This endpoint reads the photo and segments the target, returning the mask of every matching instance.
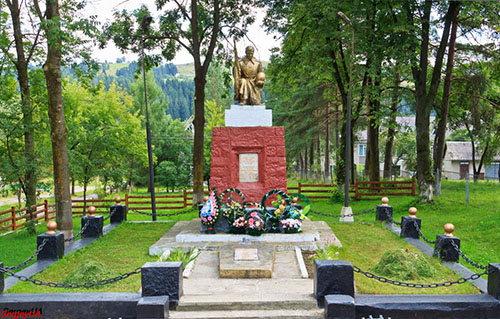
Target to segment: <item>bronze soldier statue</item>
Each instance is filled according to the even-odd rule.
[[[236,48],[236,41],[234,46],[235,50],[235,63],[233,69],[234,80],[235,100],[238,101],[239,105],[258,105],[262,104],[262,88],[266,79],[263,70],[261,62],[260,62],[253,57],[254,53],[254,48],[251,46],[246,47],[246,55],[243,59],[239,59]]]

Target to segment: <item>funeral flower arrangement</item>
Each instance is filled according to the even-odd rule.
[[[236,218],[234,222],[232,223],[230,232],[231,231],[233,233],[241,233],[239,234],[245,233],[246,229],[245,229],[247,224],[244,216],[239,216],[241,217]]]
[[[301,226],[302,228],[302,223],[300,220],[291,218],[287,218],[289,219],[284,219],[280,221],[281,227],[285,233],[295,233],[302,232]]]
[[[265,222],[264,221],[259,215],[257,211],[254,210],[249,213],[246,220],[246,229],[248,234],[250,235],[257,236],[261,235],[264,231]]]
[[[202,208],[200,212],[200,218],[202,223],[206,226],[208,230],[213,230],[213,228],[217,220],[218,215],[217,208],[216,200],[215,196],[215,192],[212,192],[209,197],[207,201]]]
[[[238,234],[247,233],[251,235],[258,236],[265,232],[278,232],[293,233],[302,231],[302,222],[306,217],[309,212],[311,207],[310,202],[307,197],[301,194],[296,194],[289,196],[281,190],[274,189],[266,193],[263,197],[261,203],[246,203],[244,195],[238,189],[232,188],[227,189],[218,196],[214,187],[206,202],[200,211],[200,215],[201,223],[207,228],[206,233],[215,233],[215,227],[217,224],[217,231],[236,233]],[[272,195],[276,196],[277,200],[273,201],[271,208],[266,207],[266,201],[270,200]],[[240,196],[240,202],[234,199],[234,195]],[[296,205],[297,200],[301,199],[301,205]]]

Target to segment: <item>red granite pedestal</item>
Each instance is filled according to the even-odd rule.
[[[286,192],[286,165],[284,131],[284,127],[215,127],[213,131],[212,142],[210,187],[215,187],[219,193],[228,188],[236,188],[243,192],[248,202],[260,202],[264,194],[272,189],[279,189]],[[240,154],[249,154],[253,158],[251,164],[257,167],[250,167],[250,176],[256,180],[251,182],[243,181],[249,176],[240,176]]]

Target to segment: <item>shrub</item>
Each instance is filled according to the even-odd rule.
[[[377,274],[391,278],[394,278],[402,280],[412,280],[432,277],[437,271],[430,265],[425,256],[412,252],[407,249],[397,249],[395,250],[389,250],[384,253],[379,262],[372,270]]]

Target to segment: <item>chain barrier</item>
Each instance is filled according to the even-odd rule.
[[[74,236],[73,237],[64,239],[65,242],[68,242],[76,240],[79,237],[83,234],[89,225],[90,224],[90,220],[87,220],[87,221],[82,228],[79,233],[78,233]]]
[[[109,215],[104,218],[103,221],[105,221],[111,218],[114,214],[117,209],[116,205],[112,210]]]
[[[88,282],[83,284],[73,283],[68,284],[51,282],[45,282],[38,279],[32,279],[28,277],[15,274],[6,268],[0,267],[0,272],[7,274],[20,280],[21,281],[30,282],[36,285],[42,286],[46,286],[54,288],[91,288],[97,286],[105,285],[125,279],[133,275],[141,272],[141,267],[137,268],[132,271],[112,278],[100,280],[95,282]]]
[[[15,266],[5,267],[3,268],[10,271],[13,270],[20,268],[21,268],[26,265],[34,259],[40,252],[43,248],[47,242],[47,239],[43,239],[42,243],[38,247],[35,251],[28,259],[21,263]]]
[[[310,212],[313,214],[330,217],[349,217],[361,215],[365,214],[370,213],[376,210],[376,207],[375,207],[359,212],[342,215],[340,214],[335,214],[325,213],[311,209]]]
[[[413,222],[417,231],[419,235],[423,240],[429,244],[434,245],[435,245],[436,241],[429,240],[429,239],[425,237],[423,233],[421,232],[420,228],[417,223],[416,220],[413,220]]]
[[[488,269],[488,267],[477,263],[472,260],[462,252],[455,242],[452,240],[451,239],[451,243],[454,248],[465,261],[475,267],[479,269],[484,269],[482,270]]]
[[[402,224],[401,222],[397,222],[391,217],[389,217],[388,221],[393,224],[398,225],[396,226],[401,226]]]
[[[482,276],[490,273],[491,271],[485,270],[481,273],[475,273],[467,278],[462,277],[457,280],[453,281],[447,281],[439,283],[427,283],[429,284],[421,283],[412,283],[395,280],[390,279],[380,276],[378,276],[370,272],[361,270],[358,266],[353,266],[354,272],[362,274],[368,278],[378,280],[379,282],[392,284],[393,285],[412,288],[430,288],[447,287],[451,286],[455,284],[462,284],[468,281],[478,279]]]
[[[189,214],[193,212],[189,210],[190,211],[182,211],[171,213],[165,214],[161,214],[157,213],[156,216],[165,216],[167,217],[172,216],[176,216],[178,215]],[[128,209],[130,210],[137,213],[144,215],[152,216],[152,213],[144,212],[136,209],[130,208]]]

